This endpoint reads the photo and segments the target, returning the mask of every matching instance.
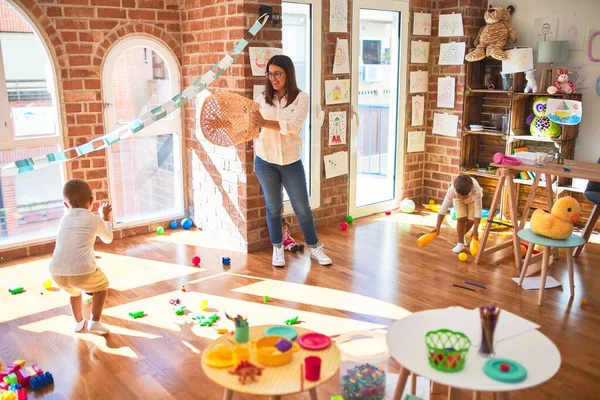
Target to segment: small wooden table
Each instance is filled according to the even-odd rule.
[[[250,382],[244,385],[240,384],[237,375],[233,375],[228,372],[231,368],[214,368],[206,365],[206,354],[220,344],[234,346],[230,342],[230,338],[224,336],[217,339],[202,352],[202,368],[209,379],[225,388],[223,400],[232,400],[234,392],[259,396],[269,396],[274,400],[281,399],[281,396],[296,394],[305,391],[309,392],[311,400],[317,400],[317,387],[328,381],[337,374],[341,362],[339,349],[333,342],[327,349],[320,351],[310,351],[302,348],[293,355],[293,360],[288,364],[278,367],[266,367],[256,382]],[[301,365],[306,356],[314,355],[322,358],[320,380],[315,382],[305,380],[301,389],[300,371]],[[270,326],[250,326],[250,342],[260,339],[264,336],[264,331]],[[312,331],[294,326],[299,336]],[[255,357],[255,353],[251,351],[250,362],[256,365],[260,366]]]
[[[563,164],[557,164],[555,160],[542,166],[528,165],[521,164],[517,166],[491,163],[491,166],[498,168],[497,173],[500,177],[493,198],[490,208],[490,214],[480,244],[480,249],[475,259],[475,264],[479,263],[483,255],[492,253],[512,246],[517,270],[521,270],[522,262],[520,244],[520,240],[517,234],[519,230],[523,229],[529,216],[532,203],[542,175],[545,176],[548,206],[551,210],[554,203],[552,188],[552,176],[586,179],[593,181],[600,181],[600,164],[570,160],[565,159]],[[505,183],[508,187],[508,198],[511,222],[513,230],[513,240],[486,249],[487,242],[494,214],[500,200],[502,189]],[[518,194],[515,189],[514,178],[515,173],[523,171],[530,171],[536,173],[534,178],[522,217],[518,219]],[[532,263],[541,260],[542,253],[531,258]]]

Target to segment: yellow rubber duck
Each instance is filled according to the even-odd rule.
[[[554,205],[551,210],[550,214],[538,208],[531,216],[531,230],[538,235],[560,240],[568,238],[572,233],[574,225],[579,219],[581,211],[581,207],[578,201],[571,196],[560,198]]]

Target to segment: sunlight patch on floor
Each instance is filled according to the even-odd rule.
[[[327,288],[274,280],[257,278],[245,275],[228,273],[228,275],[232,275],[241,276],[253,279],[262,279],[258,282],[254,283],[232,290],[237,292],[259,296],[267,295],[273,299],[275,299],[347,311],[356,313],[398,320],[413,313],[401,307],[380,300],[365,296],[344,291]]]

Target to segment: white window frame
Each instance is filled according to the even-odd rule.
[[[121,54],[133,47],[147,47],[158,53],[165,61],[174,96],[181,91],[181,71],[177,59],[173,54],[170,49],[157,40],[148,36],[136,35],[127,37],[119,41],[109,52],[102,66],[102,87],[104,103],[108,99],[113,100],[112,82],[110,78],[112,73],[111,67]],[[174,152],[179,154],[179,161],[174,164],[176,178],[181,184],[175,202],[179,209],[176,213],[121,223],[115,223],[115,228],[120,229],[129,228],[166,220],[180,218],[185,215],[185,203],[183,173],[184,162],[183,158],[184,134],[181,107],[172,113],[173,118],[165,118],[156,122],[134,135],[138,137],[144,137],[157,136],[167,131],[172,132],[179,136],[179,140],[174,140]],[[111,131],[110,126],[116,122],[114,106],[108,107],[104,106],[104,125],[107,132]],[[111,172],[110,157],[107,153],[107,169],[109,197],[112,203]]]
[[[311,160],[310,171],[310,188],[309,203],[312,209],[320,208],[321,202],[321,143],[322,137],[321,130],[324,120],[324,113],[321,106],[321,89],[322,73],[321,69],[322,51],[322,0],[284,0],[283,3],[309,4],[311,7],[311,26],[312,30],[311,35],[311,58],[307,63],[311,68],[311,92],[309,95],[311,104],[310,115],[311,138],[310,149]],[[284,202],[284,207],[283,214],[288,215],[293,214],[293,209],[289,200]]]
[[[29,26],[34,34],[40,42],[49,61],[51,72],[51,77],[47,77],[47,84],[52,86],[47,88],[52,98],[55,117],[55,135],[36,138],[25,138],[15,139],[14,136],[10,105],[8,97],[2,53],[1,44],[0,45],[0,149],[11,149],[23,147],[33,147],[55,145],[58,147],[57,151],[64,149],[64,142],[62,118],[60,109],[57,89],[58,83],[56,67],[49,48],[36,26],[25,12],[24,12],[10,0],[6,0],[15,12],[17,12]],[[56,239],[56,234],[42,236],[32,239],[24,240],[0,245],[0,250],[4,250],[51,242]],[[64,184],[66,179],[66,168],[62,162],[60,165],[60,176]]]

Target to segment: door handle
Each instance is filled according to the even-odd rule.
[[[354,117],[356,121],[356,126],[358,127],[360,124],[360,117],[358,111],[357,113],[357,108],[356,106],[352,106],[352,112]]]

